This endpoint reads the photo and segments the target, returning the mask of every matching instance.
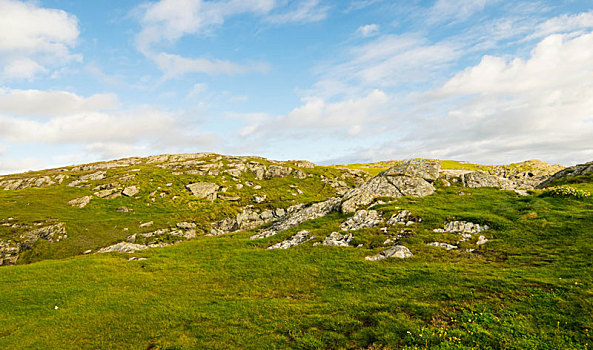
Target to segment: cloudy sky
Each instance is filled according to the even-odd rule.
[[[466,160],[495,165],[535,158],[566,165],[593,160],[593,4],[592,0],[539,1],[469,0],[164,0],[158,1],[0,0],[0,174],[137,155],[210,151],[236,155],[259,155],[274,159],[306,159],[323,163],[357,162],[418,157]]]

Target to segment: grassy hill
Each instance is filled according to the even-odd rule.
[[[420,220],[408,226],[381,224],[353,232],[352,247],[315,246],[353,214],[334,213],[261,240],[248,240],[256,229],[209,236],[211,224],[247,209],[262,211],[321,201],[355,186],[369,177],[359,172],[335,167],[313,167],[306,163],[274,162],[259,158],[224,157],[210,154],[182,160],[134,159],[111,163],[120,165],[104,168],[104,163],[1,177],[0,181],[68,175],[61,183],[0,192],[0,240],[17,242],[25,232],[54,223],[64,223],[67,236],[56,242],[40,239],[22,253],[14,266],[0,266],[0,347],[8,349],[227,349],[231,348],[366,349],[586,349],[590,347],[593,324],[593,200],[589,198],[556,197],[539,190],[525,196],[492,188],[465,188],[453,182],[450,187],[436,181],[436,192],[428,197],[387,199],[373,207],[386,219],[406,208]],[[174,227],[181,222],[195,223],[197,238],[162,247],[132,253],[83,254],[127,239],[131,235]],[[427,245],[435,241],[456,245],[458,234],[437,231],[450,221],[466,221],[488,226],[486,244],[476,246],[476,236],[452,250]],[[366,261],[365,257],[385,250],[385,239],[401,234],[399,242],[413,253],[412,258]],[[303,230],[309,230],[316,238],[295,248],[270,250],[266,248]],[[117,182],[116,188],[135,186],[141,190],[137,195],[103,199],[94,195],[102,186]],[[197,182],[214,183],[222,187],[213,201],[195,196],[185,186]],[[104,178],[69,185],[83,176],[105,170]],[[93,197],[83,209],[69,205],[70,200],[89,195]],[[569,186],[593,192],[593,182],[576,180]],[[257,162],[266,168],[262,174],[256,164],[237,173],[235,164]],[[451,169],[474,165],[442,162]],[[163,235],[160,242],[173,243],[179,238]],[[351,168],[365,170],[364,166],[352,164]],[[190,160],[203,162],[182,166]],[[207,164],[222,164],[206,170]],[[134,209],[124,213],[117,208]]]

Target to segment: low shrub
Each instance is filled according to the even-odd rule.
[[[582,199],[587,198],[591,196],[590,192],[582,190],[567,186],[558,186],[554,187],[546,188],[541,195],[546,196],[556,197],[569,198]]]

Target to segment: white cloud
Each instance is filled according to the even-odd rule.
[[[213,1],[191,0],[162,0],[155,3],[144,4],[141,8],[142,12],[141,19],[142,30],[136,38],[138,47],[143,51],[149,51],[151,45],[164,41],[173,42],[185,35],[203,34],[214,26],[223,24],[226,17],[232,16],[244,13],[263,14],[268,13],[275,5],[275,0],[253,0],[249,1],[239,0]]]
[[[330,102],[318,97],[311,97],[303,98],[303,104],[285,115],[265,119],[259,114],[254,123],[246,126],[241,132],[241,136],[261,136],[266,139],[277,138],[281,139],[293,135],[315,139],[322,134],[328,133],[346,136],[364,135],[372,131],[384,128],[384,124],[380,123],[394,112],[389,108],[390,97],[382,91],[376,90],[363,97],[336,102]]]
[[[536,27],[534,33],[527,38],[528,39],[541,38],[556,33],[563,33],[579,31],[584,29],[593,28],[593,11],[592,11],[571,15],[561,15],[547,20]]]
[[[0,52],[0,65],[3,79],[16,79],[25,78],[30,79],[39,73],[47,73],[51,67],[63,65],[68,62],[82,59],[79,55],[70,54],[70,48],[76,44],[79,34],[77,18],[61,10],[41,8],[31,2],[23,2],[11,0],[0,0]]]
[[[164,42],[174,43],[185,35],[205,35],[215,27],[223,24],[227,17],[248,13],[258,15],[267,14],[275,5],[275,0],[252,0],[248,1],[240,0],[213,1],[193,0],[161,0],[157,2],[144,4],[140,8],[140,21],[142,29],[136,37],[136,47],[145,55],[156,63],[161,71],[165,74],[165,79],[177,77],[190,73],[221,74],[232,75],[252,71],[264,71],[268,69],[266,64],[258,64],[242,65],[228,61],[216,59],[209,59],[201,57],[191,58],[156,50],[152,47]]]
[[[153,56],[153,58],[161,71],[165,72],[165,78],[179,77],[188,73],[202,73],[214,75],[232,75],[244,73],[250,71],[256,71],[265,72],[269,70],[268,65],[264,64],[240,65],[228,61],[218,60],[211,60],[203,58],[187,58],[177,55],[162,52]]]
[[[192,88],[192,90],[187,94],[186,98],[190,98],[199,95],[205,91],[206,91],[207,87],[207,85],[203,83],[196,83]]]
[[[379,29],[379,25],[375,24],[370,24],[359,27],[356,32],[360,35],[364,37],[368,37],[373,35],[377,33]]]
[[[0,115],[0,137],[14,143],[38,143],[59,144],[116,141],[127,142],[161,135],[165,132],[177,128],[174,117],[161,112],[150,110],[127,111],[110,114],[97,112],[88,112],[56,117],[46,121],[19,118]]]
[[[329,7],[321,5],[319,0],[302,0],[285,12],[273,14],[265,18],[268,22],[281,24],[288,23],[307,23],[320,21],[326,18],[329,10]]]
[[[481,11],[490,3],[496,2],[500,0],[438,0],[429,11],[428,21],[434,23],[439,23],[453,21],[453,22],[462,21]]]
[[[13,173],[26,171],[31,170],[39,170],[47,167],[47,164],[45,160],[40,159],[32,157],[24,157],[16,159],[12,158],[0,158],[0,174],[9,174]]]
[[[593,74],[593,33],[576,36],[566,35],[552,35],[541,41],[535,48],[528,59],[485,56],[480,63],[457,74],[431,96],[445,98],[439,101],[431,100],[433,112],[431,116],[425,119],[425,124],[419,123],[416,134],[409,135],[406,141],[414,143],[419,150],[440,150],[438,156],[472,160],[487,159],[503,162],[523,157],[535,157],[566,164],[586,160],[593,152]],[[414,142],[414,138],[425,141]],[[436,129],[429,126],[440,125]]]
[[[425,39],[416,36],[406,35],[383,35],[363,45],[351,48],[346,55],[350,57],[346,62],[338,63],[332,62],[316,69],[320,72],[320,79],[315,85],[312,94],[316,95],[327,96],[344,93],[348,94],[355,92],[360,96],[360,90],[364,93],[370,89],[385,88],[424,82],[434,77],[435,73],[443,70],[461,54],[456,47],[448,43],[430,43]]]
[[[0,114],[34,116],[50,116],[65,115],[119,108],[118,97],[114,94],[98,94],[85,98],[69,92],[61,91],[23,90],[0,88]]]

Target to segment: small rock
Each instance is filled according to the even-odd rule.
[[[150,222],[143,223],[138,226],[140,227],[149,227],[153,225],[155,223],[152,221],[148,221]]]
[[[304,243],[315,238],[315,236],[309,237],[309,231],[303,230],[286,240],[273,245],[267,248],[270,249],[287,249]]]
[[[133,197],[135,195],[139,193],[139,188],[135,186],[129,186],[131,187],[126,187],[122,192],[122,194],[129,197]]]
[[[446,250],[451,250],[459,248],[457,246],[441,242],[432,242],[427,244],[430,246],[441,247],[448,249]]]
[[[186,230],[194,229],[198,226],[195,223],[191,222],[179,222],[181,223],[177,223],[176,226],[177,227],[181,229]]]
[[[93,251],[89,249],[89,250],[84,251],[83,254],[87,255],[85,254],[89,254]]]
[[[264,202],[267,198],[267,196],[266,194],[262,194],[260,195],[254,195],[254,202],[256,203],[260,203]]]
[[[85,196],[83,197],[74,199],[68,202],[68,204],[74,207],[83,208],[91,202],[92,196]]]
[[[481,237],[480,235],[476,244],[478,245],[482,245],[486,243],[487,241],[488,243],[488,239],[485,236],[481,235]]]
[[[399,246],[394,246],[387,249],[375,255],[365,257],[366,260],[371,261],[377,261],[393,257],[397,257],[402,259],[412,257],[413,255],[407,247],[397,245]]]

